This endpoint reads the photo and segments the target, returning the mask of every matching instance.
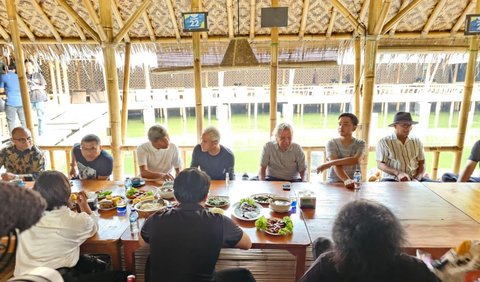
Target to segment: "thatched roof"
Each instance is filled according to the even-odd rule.
[[[288,27],[279,29],[279,62],[325,61],[336,57],[336,52],[351,46],[352,38],[357,35],[364,36],[368,17],[368,0],[279,0],[279,6],[289,6]],[[103,32],[99,25],[99,0],[18,0],[16,6],[21,40],[27,53],[34,54],[39,52],[45,56],[85,58],[95,57],[99,52]],[[379,50],[438,50],[466,50],[467,40],[463,34],[465,15],[474,12],[476,0],[392,0],[379,41]],[[208,11],[209,32],[202,34],[202,61],[206,64],[219,64],[231,38],[236,37],[245,37],[249,39],[259,61],[268,63],[270,54],[270,29],[260,27],[261,8],[271,6],[271,0],[204,0],[199,2],[203,11]],[[158,61],[160,66],[180,66],[191,65],[192,59],[191,33],[184,33],[181,13],[190,11],[190,1],[180,0],[152,0],[146,7],[123,38],[117,51],[122,51],[121,43],[131,41],[134,52],[150,51],[160,55]],[[116,35],[146,0],[110,0],[113,17],[113,34]],[[6,6],[6,0],[0,1],[0,42],[11,43],[11,37]],[[402,10],[413,7],[398,23],[393,24]],[[100,38],[96,38],[79,21],[80,17]],[[66,6],[72,7],[73,14]]]

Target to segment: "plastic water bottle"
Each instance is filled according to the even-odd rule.
[[[132,207],[130,213],[129,218],[131,233],[133,234],[137,234],[139,230],[138,221],[139,216],[136,210]]]
[[[355,190],[356,190],[360,189],[361,185],[362,178],[360,170],[356,170],[353,176],[354,184],[354,186]]]
[[[229,178],[229,174],[227,171],[225,174],[225,184],[228,189],[229,184],[230,176]]]
[[[128,177],[127,177],[124,182],[125,190],[126,191],[128,191],[131,187],[132,189],[132,182],[130,178]]]

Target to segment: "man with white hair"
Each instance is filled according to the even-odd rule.
[[[201,143],[196,145],[193,151],[192,156],[191,167],[198,167],[209,175],[212,180],[222,180],[226,178],[226,173],[229,173],[229,180],[235,180],[234,171],[234,156],[230,149],[227,148],[220,144],[220,133],[217,128],[212,126],[204,129],[201,138]]]
[[[275,128],[274,132],[275,140],[267,142],[264,146],[261,157],[261,166],[259,174],[259,180],[276,181],[290,181],[295,182],[304,181],[305,177],[305,172],[307,167],[304,153],[300,145],[292,142],[293,133],[293,129],[291,125],[287,123],[281,123]]]
[[[181,169],[181,162],[179,151],[176,145],[170,142],[169,136],[166,128],[160,125],[153,125],[148,132],[148,137],[149,141],[141,145],[137,148],[137,152],[138,164],[140,169],[141,177],[151,179],[161,179],[165,181],[174,179],[173,170],[175,170],[177,176]]]

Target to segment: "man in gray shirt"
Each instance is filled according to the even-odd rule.
[[[329,140],[326,147],[327,157],[328,161],[317,167],[317,173],[318,173],[328,168],[328,183],[343,182],[346,188],[354,188],[353,176],[356,170],[361,168],[359,165],[365,150],[365,142],[352,136],[359,122],[357,117],[351,113],[342,113],[338,119],[338,133],[340,134],[340,138],[336,138]]]
[[[280,123],[274,130],[275,141],[268,142],[264,145],[261,157],[259,180],[276,181],[304,181],[306,166],[305,155],[300,145],[292,143],[293,131],[292,126],[286,123]]]

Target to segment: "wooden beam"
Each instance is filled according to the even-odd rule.
[[[173,29],[175,33],[175,37],[179,40],[181,36],[180,35],[174,9],[172,2],[172,0],[164,0],[166,1],[170,17],[171,22],[173,26]]]
[[[374,30],[374,35],[378,35],[381,31],[383,27],[384,23],[392,2],[392,0],[385,0],[385,1],[382,6],[379,17],[375,25]]]
[[[255,37],[255,31],[256,13],[256,0],[250,0],[250,36],[249,36],[251,41],[253,41]]]
[[[66,63],[64,62],[61,63],[61,64],[63,80],[64,90],[64,97],[63,97],[59,100],[63,103],[67,101],[70,96],[70,89],[68,77],[68,67]]]
[[[429,17],[422,31],[422,35],[425,36],[429,31],[431,27],[437,18],[444,6],[445,6],[446,0],[440,0],[437,4],[432,12]]]
[[[472,101],[471,101],[475,80],[476,68],[478,53],[478,36],[470,36],[469,58],[465,75],[464,90],[464,94],[462,102],[458,119],[459,121],[456,144],[460,150],[455,153],[454,164],[454,172],[458,174],[460,169],[461,160],[468,123],[468,117]],[[477,0],[475,8],[475,13],[478,14],[480,13],[480,1]]]
[[[100,43],[100,38],[99,34],[88,25],[83,18],[79,16],[77,12],[64,0],[56,0],[59,5],[63,7],[66,13],[74,19],[74,22],[81,26],[82,28],[86,30],[89,35],[98,43]]]
[[[17,12],[17,23],[20,28],[24,31],[27,36],[32,42],[36,40],[35,37],[35,36],[27,25],[23,20]]]
[[[123,25],[124,27],[124,23],[120,13],[118,9],[118,7],[116,3],[116,0],[111,0],[112,9],[113,15],[120,29]],[[130,42],[130,38],[127,33],[124,38],[125,42]]]
[[[306,23],[308,15],[310,0],[304,0],[304,6],[303,6],[301,22],[299,33],[299,40],[302,40],[305,32],[306,27]]]
[[[354,53],[355,57],[354,72],[354,93],[355,97],[354,108],[354,114],[358,117],[360,117],[361,112],[360,111],[361,107],[360,106],[361,86],[360,88],[361,80],[361,38],[357,36],[354,40]]]
[[[389,32],[389,35],[392,37],[395,33],[397,25],[398,27],[398,23],[399,22],[395,23],[392,27]],[[408,4],[409,3],[408,0],[403,0],[403,1],[399,10],[400,11],[404,9]]]
[[[424,0],[414,0],[403,9],[399,11],[397,15],[396,15],[386,23],[383,29],[382,34],[384,34],[390,30],[395,24],[399,22],[412,10],[419,4]]]
[[[112,14],[110,0],[100,0],[100,13],[101,21],[100,23],[106,36],[106,44],[102,45],[104,60],[106,84],[106,88],[108,100],[111,138],[111,148],[112,156],[114,161],[113,166],[113,176],[114,180],[120,180],[123,178],[122,157],[120,148],[121,144],[121,130],[120,125],[121,121],[120,114],[120,106],[117,69],[115,51],[115,45],[112,44],[114,38],[113,33]]]
[[[121,135],[122,145],[126,145],[127,118],[128,120],[128,99],[130,79],[130,67],[131,47],[131,43],[125,43],[125,53],[124,68],[123,91],[122,99],[121,124]]]
[[[208,39],[208,33],[206,32],[201,32],[201,38],[205,40]],[[199,11],[204,11],[203,5],[203,1],[199,1]]]
[[[57,100],[57,102],[59,102],[58,99],[59,99],[57,89],[56,79],[54,65],[52,61],[50,60],[49,59],[48,64],[50,77],[50,81],[51,85],[52,93]]]
[[[358,31],[361,35],[363,33],[363,29],[360,28],[358,28],[363,26],[342,3],[338,0],[330,0],[331,4],[347,19],[354,28],[354,30]]]
[[[98,33],[102,42],[105,42],[106,40],[106,35],[104,30],[101,24],[98,16],[96,11],[93,6],[90,0],[83,0],[84,5],[91,19],[95,25]]]
[[[10,42],[11,40],[9,35],[5,29],[0,25],[0,34],[3,38],[5,41],[6,42]]]
[[[276,125],[277,121],[276,117],[277,113],[277,88],[278,66],[278,54],[279,34],[278,27],[272,27],[271,30],[271,48],[270,77],[270,119],[269,136],[271,136]],[[278,7],[279,3],[279,0],[271,0],[271,7]]]
[[[28,89],[28,85],[27,81],[25,68],[24,63],[24,56],[20,40],[20,36],[19,27],[17,23],[18,15],[16,9],[15,0],[6,0],[6,7],[9,26],[11,36],[16,60],[16,71],[18,76],[20,87],[22,103],[25,116],[26,125],[28,129],[32,132],[34,141],[35,141],[36,137],[34,125],[32,115],[32,111]]]
[[[148,30],[150,38],[151,41],[155,41],[156,37],[155,32],[153,28],[148,15],[146,11],[145,10],[142,14],[143,20]]]
[[[37,4],[37,0],[32,0],[29,2],[31,2],[33,6],[36,11],[43,19],[47,25],[55,39],[59,42],[61,41],[61,37],[60,35],[42,8],[38,2]]]
[[[452,36],[455,36],[459,29],[465,22],[466,15],[471,12],[474,8],[476,3],[476,0],[471,0],[471,1],[463,11],[459,18],[458,18],[456,22],[450,31]]]
[[[86,37],[83,31],[79,25],[75,22],[72,22],[72,24],[75,29],[79,35],[79,38],[80,36],[82,42],[83,42],[87,41]],[[63,39],[62,40],[63,42]]]
[[[371,0],[365,0],[360,11],[359,16],[359,21],[362,22],[363,22],[365,16],[369,6],[369,1]]]
[[[326,33],[326,38],[330,38],[332,34],[332,32],[336,17],[337,13],[335,7],[332,7],[331,12],[331,14],[329,22]]]
[[[192,36],[193,54],[194,77],[195,99],[195,112],[197,124],[197,141],[200,142],[203,129],[203,116],[204,116],[202,100],[202,85],[201,74],[202,70],[201,63],[200,35],[199,32],[194,32]],[[197,12],[199,9],[199,0],[191,0],[191,8],[193,12]]]
[[[144,0],[140,6],[134,13],[126,22],[125,24],[119,31],[113,40],[113,43],[116,44],[121,41],[126,34],[130,29],[135,21],[139,18],[151,2],[151,0]],[[89,0],[84,0],[87,1],[91,1]]]
[[[234,38],[234,34],[233,17],[233,1],[231,0],[226,0],[227,11],[228,27],[228,34],[230,39]]]

